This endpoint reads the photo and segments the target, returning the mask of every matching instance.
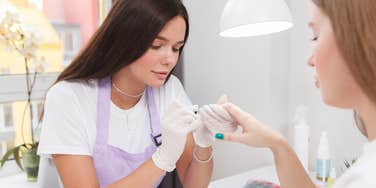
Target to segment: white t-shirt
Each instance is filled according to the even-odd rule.
[[[98,94],[97,80],[93,80],[89,84],[82,82],[70,82],[62,81],[53,86],[47,93],[45,104],[45,112],[42,124],[38,153],[42,155],[59,154],[88,155],[92,155],[96,139],[97,117],[97,92]],[[128,110],[121,109],[112,103],[110,109],[110,120],[109,127],[108,144],[121,149],[130,153],[139,153],[152,144],[154,144],[150,138],[151,131],[146,98],[145,94],[135,106]],[[190,105],[191,103],[181,83],[176,77],[172,75],[165,85],[159,88],[153,88],[154,96],[158,112],[162,116],[167,109],[170,103],[176,99],[186,104]]]
[[[334,185],[333,188],[376,188],[376,141],[374,141],[365,144],[363,150],[363,154],[352,167],[341,176]]]

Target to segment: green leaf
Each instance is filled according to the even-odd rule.
[[[19,151],[20,147],[17,147],[16,151],[14,153],[14,158],[16,162],[16,163],[22,171],[23,170],[24,170],[21,164],[20,159]]]
[[[1,167],[3,167],[5,163],[9,158],[10,155],[14,153],[14,152],[19,150],[19,146],[15,147],[7,151],[3,157],[1,161]]]

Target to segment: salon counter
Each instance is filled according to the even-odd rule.
[[[276,184],[279,184],[279,182],[276,171],[274,166],[266,166],[268,167],[264,167],[256,169],[255,169],[238,174],[220,179],[213,181],[209,184],[209,188],[230,188],[228,187],[236,188],[240,188],[244,187],[244,186],[249,179],[262,180],[264,180],[272,182]]]

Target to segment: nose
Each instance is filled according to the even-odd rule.
[[[314,64],[314,56],[312,55],[308,58],[307,63],[307,65],[311,67],[312,67],[316,66]]]
[[[176,52],[175,54],[172,50],[166,49],[165,56],[163,63],[163,64],[167,65],[171,65],[175,63],[177,61]]]

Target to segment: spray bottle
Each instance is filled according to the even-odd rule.
[[[328,180],[331,167],[330,155],[328,137],[327,139],[327,134],[326,132],[322,132],[318,149],[318,153],[316,161],[316,178],[321,181],[324,182],[325,182]]]
[[[294,125],[294,143],[293,147],[300,161],[307,172],[308,172],[309,149],[309,127],[306,122],[305,118],[306,110],[307,112],[307,107],[303,106],[299,106],[296,111],[295,116],[293,121]]]

